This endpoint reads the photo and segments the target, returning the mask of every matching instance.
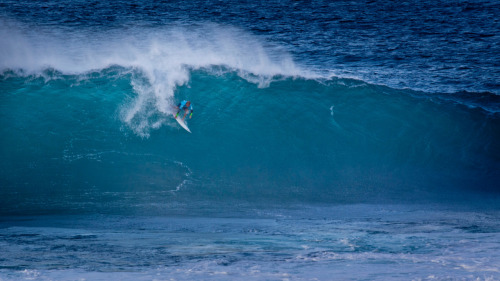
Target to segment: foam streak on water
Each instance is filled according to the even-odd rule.
[[[382,206],[359,205],[327,208],[301,206],[299,210],[269,210],[251,211],[251,218],[194,217],[181,218],[165,217],[136,218],[120,216],[101,216],[81,217],[51,216],[35,219],[30,217],[4,220],[1,224],[3,259],[0,275],[4,280],[21,280],[80,279],[105,280],[109,278],[127,280],[145,280],[170,278],[176,280],[202,279],[207,280],[316,280],[344,279],[397,280],[408,277],[415,280],[444,280],[448,279],[469,280],[494,280],[499,277],[499,225],[495,218],[499,214],[445,210],[422,210],[421,206],[404,206],[390,205]]]

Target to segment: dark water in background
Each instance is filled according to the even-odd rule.
[[[1,1],[0,6],[0,224],[0,280],[37,279],[197,279],[258,280],[363,279],[378,280],[424,279],[497,280],[499,258],[500,130],[499,4],[494,1],[411,1],[400,3],[376,1],[166,2],[98,1]],[[173,103],[190,98],[195,108],[193,119],[187,122],[193,133],[184,132],[171,117]]]

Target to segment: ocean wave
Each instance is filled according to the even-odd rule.
[[[178,190],[177,194],[194,190],[201,198],[243,197],[252,200],[277,197],[286,201],[302,200],[336,202],[362,202],[381,197],[387,200],[428,197],[452,200],[449,190],[498,193],[498,115],[498,96],[490,93],[431,93],[397,89],[360,80],[318,74],[297,65],[290,54],[279,47],[237,28],[208,23],[191,26],[176,26],[131,30],[126,37],[124,30],[100,32],[83,31],[75,35],[61,30],[33,30],[5,27],[0,31],[9,40],[3,41],[0,61],[2,96],[2,132],[6,163],[16,163],[1,168],[3,185],[15,190],[26,172],[38,180],[27,182],[27,190],[44,181],[48,190],[70,185],[73,179],[81,179],[74,164],[63,162],[65,155],[88,155],[80,164],[104,168],[85,170],[95,172],[83,187],[118,190],[125,184],[120,174],[138,175],[133,164],[120,170],[113,162],[130,163],[108,151],[131,151],[136,154],[159,155],[189,167],[189,181],[182,175],[184,170],[173,164],[175,183],[163,182],[158,174],[148,173],[160,189]],[[194,118],[188,121],[193,133],[189,139],[170,116],[176,103],[184,98],[192,100],[195,107]],[[105,172],[118,180],[116,184],[98,180]],[[92,158],[108,154],[104,164]],[[48,178],[57,170],[63,171],[60,177]],[[137,162],[145,163],[153,161],[147,157]],[[140,179],[131,188],[141,188]],[[89,40],[81,41],[83,34]]]
[[[261,87],[267,87],[274,81],[290,77],[315,80],[322,83],[332,81],[340,83],[352,83],[347,81],[363,80],[363,69],[357,76],[354,72],[348,75],[332,66],[328,69],[318,69],[314,66],[301,66],[296,63],[291,53],[281,46],[241,29],[231,26],[206,22],[194,24],[175,24],[146,28],[131,28],[127,30],[107,29],[98,32],[84,29],[78,32],[52,27],[34,27],[4,18],[1,19],[0,36],[5,39],[0,42],[0,71],[4,79],[10,75],[37,76],[55,80],[59,75],[76,75],[83,79],[96,73],[109,73],[109,68],[119,68],[122,76],[131,73],[131,84],[138,97],[122,112],[122,119],[131,126],[137,127],[136,133],[147,136],[147,127],[141,128],[137,124],[145,122],[144,116],[152,115],[154,110],[164,114],[171,113],[175,98],[175,89],[189,84],[193,71],[204,70],[216,75],[231,72]],[[477,107],[494,114],[500,111],[498,95],[488,92],[435,92],[407,89],[412,95],[442,101],[452,101],[472,108]],[[365,83],[353,83],[359,86]],[[378,82],[369,80],[373,84]]]
[[[28,193],[42,182],[44,191],[58,193],[75,183],[76,190],[116,191],[149,189],[174,191],[177,199],[200,198],[204,200],[217,200],[225,198],[242,198],[258,201],[270,199],[287,202],[299,200],[318,202],[366,202],[386,200],[463,200],[472,194],[498,194],[498,136],[499,118],[483,110],[472,109],[454,101],[438,101],[422,93],[398,90],[349,79],[308,79],[296,77],[275,76],[267,88],[244,78],[239,73],[220,66],[189,71],[189,82],[176,87],[173,100],[191,99],[195,107],[194,117],[188,122],[193,134],[188,136],[169,115],[158,109],[153,89],[142,72],[133,68],[112,67],[75,76],[47,70],[47,77],[7,75],[1,80],[2,129],[5,164],[0,167],[2,182],[6,192],[24,190]],[[168,164],[154,160],[158,157],[169,160]],[[127,155],[113,152],[127,151]],[[132,155],[150,155],[138,158]]]
[[[137,133],[147,136],[145,118],[157,111],[163,114],[172,113],[175,89],[188,83],[193,70],[208,68],[213,70],[219,67],[237,72],[242,77],[263,87],[269,84],[275,76],[309,76],[313,74],[298,67],[288,53],[278,46],[272,46],[253,35],[234,27],[211,23],[189,26],[178,25],[169,27],[120,31],[107,31],[96,34],[89,31],[77,33],[54,29],[47,30],[42,28],[33,30],[19,24],[3,20],[4,25],[0,30],[0,36],[5,39],[0,44],[0,69],[4,74],[9,71],[21,75],[35,75],[46,77],[50,70],[66,75],[83,75],[116,66],[133,71],[131,83],[137,96],[131,104],[123,110],[122,117],[125,122],[136,128]]]

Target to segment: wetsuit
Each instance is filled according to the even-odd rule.
[[[179,109],[176,115],[177,116],[181,110],[189,110],[190,112],[190,116],[189,116],[191,119],[193,112],[193,106],[191,105],[188,107],[186,106],[187,102],[188,101],[185,100],[181,101],[178,105]]]

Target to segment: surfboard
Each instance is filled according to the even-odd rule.
[[[174,119],[178,122],[180,126],[190,133],[192,132],[190,130],[182,118],[181,113],[179,116],[175,117],[176,114],[174,113],[173,115]]]

